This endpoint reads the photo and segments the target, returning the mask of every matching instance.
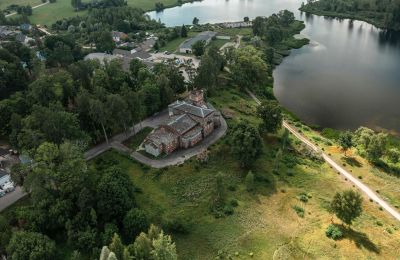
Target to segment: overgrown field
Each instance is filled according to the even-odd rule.
[[[352,229],[343,228],[345,235],[343,239],[335,241],[325,237],[325,231],[333,216],[326,209],[335,192],[352,186],[334,172],[327,165],[310,160],[300,152],[299,146],[292,140],[293,150],[285,151],[279,164],[274,156],[280,145],[279,136],[264,136],[264,148],[263,155],[252,168],[255,178],[255,191],[247,192],[244,181],[247,171],[242,170],[231,155],[225,138],[210,148],[209,162],[201,163],[194,158],[180,167],[171,167],[160,170],[152,169],[135,162],[125,155],[112,151],[102,155],[102,160],[114,162],[129,173],[138,192],[136,198],[140,208],[144,209],[153,222],[161,225],[172,233],[181,259],[213,259],[219,255],[223,257],[231,256],[235,259],[260,259],[286,259],[315,258],[394,259],[398,256],[400,241],[400,226],[386,213],[380,210],[377,205],[365,199],[363,215],[353,224]],[[257,121],[254,115],[255,104],[235,91],[226,90],[211,98],[212,102],[225,112],[229,111],[233,118],[228,121],[230,125],[241,118],[246,118],[253,122]],[[210,199],[215,187],[215,177],[219,171],[223,174],[223,183],[228,203],[235,205],[233,214],[220,218],[215,218],[210,212]],[[336,224],[340,224],[339,220],[332,218]]]

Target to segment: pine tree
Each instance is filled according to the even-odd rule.
[[[118,234],[116,233],[115,233],[112,239],[112,241],[110,245],[109,246],[110,251],[114,253],[118,260],[119,259],[123,259],[124,247]]]

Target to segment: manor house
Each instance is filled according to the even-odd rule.
[[[157,156],[163,153],[168,154],[179,148],[187,148],[192,147],[209,135],[214,131],[214,129],[220,126],[220,114],[216,112],[214,108],[204,102],[203,90],[192,90],[187,99],[182,101],[178,100],[168,106],[169,114],[169,120],[160,126],[147,136],[144,142],[144,147],[146,152],[155,156]]]

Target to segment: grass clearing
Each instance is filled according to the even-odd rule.
[[[22,6],[31,5],[32,7],[38,5],[42,3],[42,1],[40,0],[1,0],[0,3],[0,9],[4,9],[11,5],[18,5]]]
[[[145,210],[153,222],[162,225],[165,218],[183,217],[189,221],[189,234],[172,233],[181,259],[214,259],[218,255],[240,259],[261,259],[282,258],[287,259],[312,258],[352,258],[361,259],[370,258],[395,259],[400,241],[399,224],[384,212],[379,210],[375,204],[365,200],[363,215],[353,223],[352,229],[343,228],[344,238],[336,241],[326,237],[325,230],[331,222],[332,215],[327,212],[327,207],[335,192],[352,186],[340,177],[325,164],[321,164],[311,161],[295,152],[285,152],[277,174],[272,174],[275,164],[274,155],[280,144],[276,136],[264,136],[264,149],[262,157],[252,166],[252,171],[255,176],[255,190],[248,193],[243,180],[247,172],[241,169],[235,159],[231,156],[224,138],[210,148],[210,159],[205,165],[192,158],[181,166],[158,169],[150,169],[115,151],[107,152],[101,156],[114,157],[119,164],[130,176],[135,186],[141,190],[136,199],[139,206]],[[226,89],[211,97],[211,102],[218,108],[231,109],[236,116],[227,124],[244,117],[255,121],[254,115],[247,115],[256,106],[250,101],[246,107],[248,98],[236,90]],[[215,174],[222,171],[227,200],[236,199],[238,203],[232,215],[217,219],[209,213],[209,201],[215,185]],[[299,217],[293,209],[294,204],[304,209],[304,217]],[[299,198],[299,194],[307,194],[308,202],[302,202]],[[334,222],[340,226],[340,221],[334,218]],[[286,163],[291,160],[297,164]]]
[[[177,52],[180,45],[182,43],[186,40],[190,38],[195,36],[199,32],[195,32],[189,31],[187,37],[180,37],[171,41],[167,42],[165,46],[161,47],[160,50],[162,52],[166,51],[171,52]]]
[[[150,127],[146,127],[140,130],[140,131],[130,138],[124,142],[125,145],[130,148],[134,150],[136,150],[144,140],[147,136],[147,135],[154,129]]]

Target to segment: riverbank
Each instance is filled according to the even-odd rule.
[[[373,25],[378,28],[383,29],[387,29],[384,24],[384,20],[378,20],[361,15],[358,15],[354,13],[350,14],[351,13],[342,13],[325,11],[313,9],[311,8],[303,7],[298,9],[300,10],[300,11],[315,15],[341,19],[347,19],[363,21]]]

